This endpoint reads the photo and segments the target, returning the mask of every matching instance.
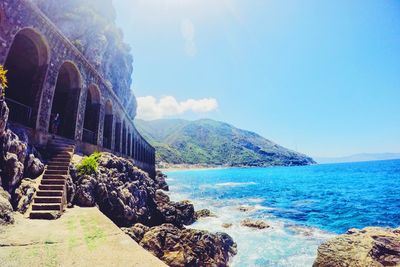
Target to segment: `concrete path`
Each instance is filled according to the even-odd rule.
[[[31,220],[25,218],[21,215],[17,215],[15,224],[11,226],[0,226],[0,266],[4,267],[69,266],[132,266],[149,267],[166,266],[163,262],[141,247],[114,224],[96,208],[75,208],[67,210],[59,220]]]

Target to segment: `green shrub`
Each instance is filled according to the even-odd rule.
[[[101,153],[99,152],[95,152],[89,156],[83,158],[83,160],[78,164],[77,169],[78,175],[90,175],[95,174],[97,173],[98,165],[98,160],[101,156]]]

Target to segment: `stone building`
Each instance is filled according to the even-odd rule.
[[[155,171],[155,150],[137,131],[134,124],[135,112],[127,112],[133,108],[121,104],[127,102],[117,96],[111,86],[76,47],[63,34],[35,4],[28,0],[0,0],[0,62],[8,71],[9,88],[6,92],[6,100],[10,110],[10,115],[9,119],[14,126],[22,127],[26,129],[32,143],[38,145],[45,145],[52,136],[51,131],[51,122],[56,113],[61,117],[58,135],[68,139],[74,140],[78,151],[88,154],[94,151],[108,151],[132,159],[137,166],[153,175]]]

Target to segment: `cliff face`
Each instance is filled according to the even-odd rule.
[[[113,89],[133,118],[136,114],[136,100],[131,89],[133,66],[132,68],[133,59],[130,53],[130,48],[127,44],[123,42],[123,36],[122,31],[115,25],[116,14],[111,0],[70,0],[66,1],[48,0],[32,0],[85,56],[89,61],[103,76],[109,82]]]

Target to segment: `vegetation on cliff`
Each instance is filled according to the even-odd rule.
[[[216,165],[239,166],[279,166],[306,165],[315,163],[311,158],[298,152],[292,151],[270,141],[253,132],[239,129],[225,123],[207,119],[194,121],[178,120],[160,120],[150,121],[136,120],[138,129],[143,135],[157,150],[156,158],[158,163],[162,162],[174,164],[199,164]]]

